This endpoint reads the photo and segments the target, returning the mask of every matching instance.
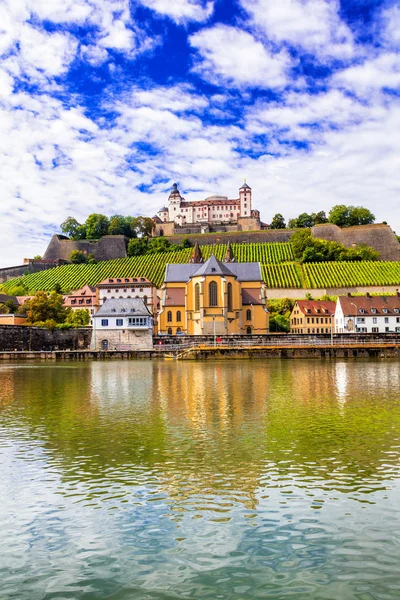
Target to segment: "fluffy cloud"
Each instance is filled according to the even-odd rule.
[[[251,16],[254,26],[263,30],[269,39],[279,43],[287,43],[291,45],[324,57],[331,56],[331,57],[350,58],[354,52],[353,37],[349,28],[339,17],[340,4],[338,0],[241,0],[241,4]]]
[[[140,0],[141,4],[153,10],[162,15],[168,16],[177,23],[181,23],[189,21],[198,21],[196,22],[206,21],[211,15],[214,9],[214,2],[212,1],[204,2],[200,0],[173,0],[172,2],[169,0]]]
[[[374,58],[365,61],[361,64],[355,65],[339,72],[334,76],[333,81],[334,85],[342,86],[360,96],[368,95],[371,91],[386,88],[394,90],[398,90],[400,86],[400,58],[399,54],[391,53],[384,53]]]
[[[223,82],[231,85],[250,86],[265,88],[283,87],[287,81],[287,72],[290,66],[288,54],[284,51],[273,53],[251,35],[245,31],[223,25],[219,25],[208,29],[203,29],[190,37],[190,43],[198,51],[200,58],[195,69],[203,78],[214,83]]]

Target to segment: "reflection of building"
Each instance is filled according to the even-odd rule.
[[[153,333],[153,321],[152,316],[148,309],[140,299],[109,299],[104,303],[93,317],[93,325],[92,348],[105,350],[126,347],[129,349],[143,350],[152,349],[153,345],[152,335]]]
[[[349,294],[338,298],[335,316],[336,333],[381,333],[400,332],[400,291],[395,297],[384,296],[371,296],[367,293],[366,297],[353,297]]]
[[[252,189],[244,182],[239,191],[239,198],[229,200],[228,197],[215,195],[199,201],[187,201],[181,195],[175,182],[168,199],[168,206],[160,209],[154,219],[155,223],[154,235],[172,235],[179,232],[179,228],[187,229],[186,233],[190,233],[191,225],[194,232],[204,232],[212,230],[225,230],[224,226],[232,226],[229,231],[241,231],[261,229],[260,214],[258,210],[252,209]],[[197,225],[201,229],[196,229]]]
[[[86,309],[89,311],[92,323],[92,316],[96,311],[98,307],[96,296],[96,288],[89,285],[86,285],[80,289],[69,294],[64,296],[64,306],[73,310]]]
[[[221,262],[213,256],[203,264],[199,249],[196,244],[190,264],[168,264],[162,291],[161,308],[158,322],[159,332],[173,334],[184,332],[190,335],[252,334],[257,333],[264,334],[268,332],[268,313],[266,307],[266,287],[263,281],[260,263],[235,263],[229,244],[227,250],[226,263]]]
[[[336,303],[332,301],[302,300],[297,300],[292,311],[290,319],[290,332],[296,334],[331,333],[333,316],[335,312]]]

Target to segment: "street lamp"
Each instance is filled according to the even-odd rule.
[[[351,302],[349,303],[355,307],[355,333],[358,333],[357,318],[357,305],[356,307],[355,303]]]

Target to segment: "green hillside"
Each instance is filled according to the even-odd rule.
[[[261,263],[265,282],[271,288],[315,288],[361,286],[400,285],[400,262],[334,262],[301,264],[295,263],[291,243],[258,243],[250,244],[244,243],[231,245],[237,262],[257,261]],[[6,282],[3,286],[4,291],[11,291],[16,285],[21,284],[30,292],[41,290],[50,291],[59,283],[64,292],[78,289],[86,284],[94,285],[109,277],[133,277],[140,276],[147,277],[158,286],[162,284],[167,263],[188,263],[193,249],[189,248],[175,252],[145,255],[140,257],[120,259],[103,262],[93,265],[75,265],[71,264],[29,275]],[[204,258],[208,258],[213,253],[218,259],[223,259],[226,249],[225,243],[201,247]]]

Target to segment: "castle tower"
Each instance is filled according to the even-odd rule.
[[[182,198],[180,193],[178,189],[177,183],[173,183],[173,187],[168,199],[169,221],[175,221],[175,219],[180,213],[180,209]]]
[[[231,263],[235,261],[235,257],[234,256],[233,251],[230,244],[230,240],[228,240],[228,242],[224,259],[223,258],[223,262],[227,263]]]
[[[239,191],[240,209],[240,217],[250,217],[252,208],[252,191],[250,187],[245,181],[241,187]]]
[[[193,249],[189,262],[193,264],[194,263],[203,263],[204,261],[198,242],[197,241]]]

